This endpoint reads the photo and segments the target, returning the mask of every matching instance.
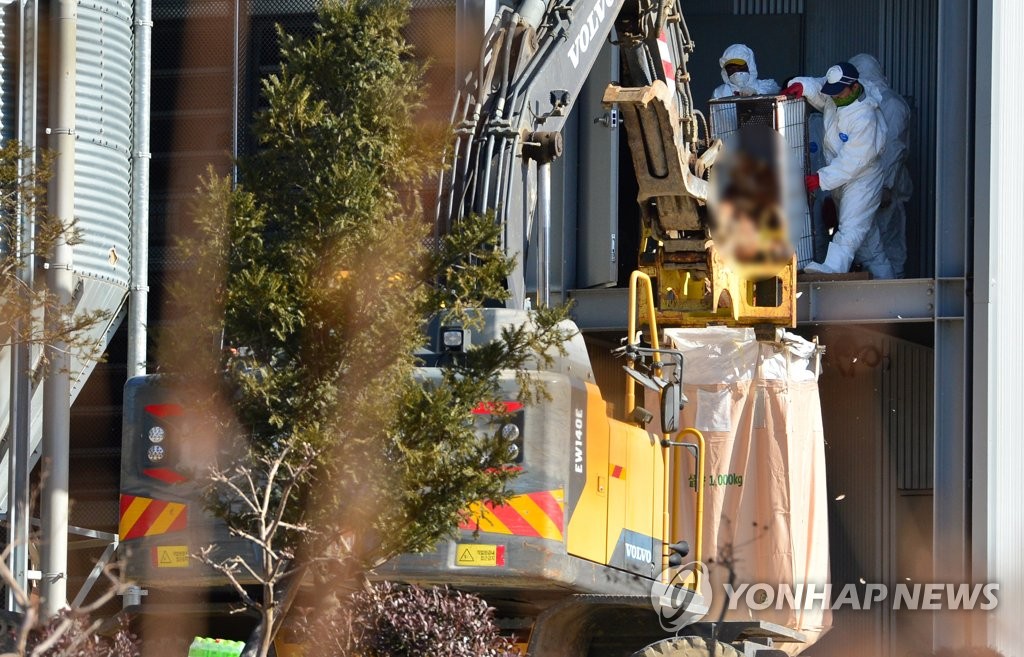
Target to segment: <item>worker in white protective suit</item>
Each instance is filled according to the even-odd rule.
[[[876,100],[871,98],[859,81],[859,72],[851,63],[843,62],[830,68],[823,79],[808,77],[795,77],[783,93],[792,97],[804,97],[816,108],[823,112],[824,131],[823,144],[826,165],[804,180],[809,192],[820,190],[830,191],[838,207],[838,228],[832,237],[824,263],[809,263],[804,270],[813,273],[847,273],[856,258],[870,271],[874,278],[885,279],[893,278],[894,273],[883,248],[874,216],[880,205],[884,179],[880,157],[885,146],[886,125]]]
[[[881,205],[875,217],[884,249],[893,268],[895,278],[903,278],[907,255],[905,203],[909,201],[913,188],[906,162],[908,154],[911,110],[906,100],[891,88],[876,58],[868,54],[858,54],[849,60],[860,72],[860,80],[870,94],[878,97],[879,106],[887,125],[886,144],[881,160],[884,178]]]
[[[780,86],[772,79],[758,80],[758,73],[753,51],[744,44],[733,44],[726,49],[719,61],[724,84],[716,88],[713,95],[714,99],[735,96],[771,95],[778,93]]]

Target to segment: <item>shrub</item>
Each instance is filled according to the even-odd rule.
[[[301,639],[310,653],[330,657],[421,657],[428,654],[434,657],[512,657],[518,654],[510,640],[500,635],[491,608],[477,596],[444,588],[423,588],[382,582],[374,584],[352,596],[347,604],[327,613],[321,613],[311,623],[297,623],[304,628]]]
[[[100,625],[99,621],[92,621],[84,614],[67,611],[45,622],[40,622],[27,631],[24,651],[19,650],[19,638],[24,630],[25,617],[20,614],[5,613],[0,622],[2,633],[0,637],[0,651],[4,651],[5,655],[36,655],[40,657],[140,657],[141,650],[138,638],[130,632],[124,622],[110,634],[104,637],[96,633]]]

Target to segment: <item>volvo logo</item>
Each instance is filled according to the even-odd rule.
[[[574,69],[578,67],[580,56],[586,52],[597,34],[608,13],[608,9],[615,4],[615,0],[599,0],[583,25],[569,50],[568,55]]]

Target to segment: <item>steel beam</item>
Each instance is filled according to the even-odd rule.
[[[568,296],[573,303],[571,314],[573,319],[581,330],[620,330],[625,332],[627,326],[628,292],[625,288],[572,289]]]
[[[932,279],[905,279],[901,280],[865,281],[834,281],[807,283],[798,283],[797,302],[798,322],[819,324],[836,323],[881,323],[930,321],[936,317],[937,299],[937,283]]]
[[[71,605],[73,609],[81,606],[106,567],[111,561],[118,546],[118,542],[116,538],[107,545],[99,560],[98,559],[93,568]]]
[[[933,380],[934,452],[932,568],[934,582],[967,582],[970,578],[970,420],[968,410],[972,398],[971,378],[972,361],[969,349],[972,320],[968,311],[968,280],[973,272],[969,252],[972,242],[969,207],[973,191],[973,177],[970,169],[971,151],[974,147],[971,106],[973,31],[973,2],[939,2],[938,6],[938,29],[936,106],[935,265],[938,310],[934,330],[934,376]],[[968,641],[966,615],[943,611],[935,614],[933,621],[933,641],[936,647],[959,647]]]
[[[798,320],[800,324],[929,322],[942,318],[963,318],[965,309],[965,281],[961,278],[943,279],[913,279],[882,281],[832,281],[808,283],[798,283]],[[574,302],[572,316],[581,330],[617,330],[626,328],[627,290],[620,288],[570,290],[569,296]]]

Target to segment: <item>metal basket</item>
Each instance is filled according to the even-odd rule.
[[[772,128],[782,136],[787,152],[780,155],[780,170],[784,172],[782,181],[791,242],[797,254],[798,264],[800,268],[814,260],[814,239],[810,214],[806,196],[803,192],[803,177],[808,171],[808,139],[806,102],[802,99],[792,99],[785,96],[758,96],[749,98],[733,97],[710,100],[710,128],[712,137],[723,140],[728,150],[743,127],[751,126],[764,126]]]

